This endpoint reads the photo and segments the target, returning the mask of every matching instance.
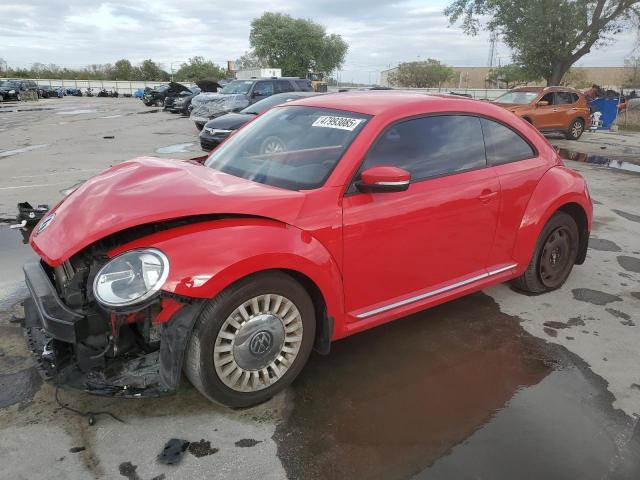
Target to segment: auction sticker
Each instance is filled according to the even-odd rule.
[[[316,119],[312,125],[314,127],[332,128],[350,131],[352,131],[365,119],[359,119],[346,117],[332,116],[321,116],[317,119]]]

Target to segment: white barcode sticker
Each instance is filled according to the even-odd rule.
[[[352,131],[364,120],[362,119],[350,118],[346,117],[332,116],[321,116],[313,122],[312,126],[315,127],[332,128],[350,131]]]

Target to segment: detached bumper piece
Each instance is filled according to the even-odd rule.
[[[160,344],[152,352],[147,348],[139,348],[116,356],[112,345],[97,353],[92,341],[95,336],[91,334],[92,328],[89,323],[89,315],[84,315],[68,308],[59,297],[51,280],[40,263],[36,262],[24,265],[25,279],[31,295],[25,302],[25,334],[28,346],[34,356],[43,377],[59,386],[84,390],[95,395],[125,397],[154,397],[174,393],[179,383],[186,345],[194,323],[202,307],[202,301],[185,304],[166,322],[159,326]]]

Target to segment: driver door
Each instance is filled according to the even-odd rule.
[[[407,120],[393,125],[383,132],[368,153],[360,170],[383,165],[399,167],[411,173],[411,184],[405,192],[361,193],[353,188],[348,189],[343,202],[344,283],[346,308],[353,321],[370,316],[373,311],[485,272],[496,229],[500,194],[499,182],[493,168],[487,168],[480,118],[460,115],[441,115]]]

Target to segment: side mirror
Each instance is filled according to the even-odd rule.
[[[549,104],[549,102],[545,100],[540,100],[542,101],[537,102],[537,106],[540,107],[548,106]]]
[[[261,96],[261,92],[256,90],[255,89],[252,93],[252,98],[258,97]]]
[[[387,192],[398,192],[408,190],[411,177],[410,173],[400,168],[392,166],[376,166],[368,169],[362,172],[360,180],[355,183],[356,187],[359,191],[364,193]]]

